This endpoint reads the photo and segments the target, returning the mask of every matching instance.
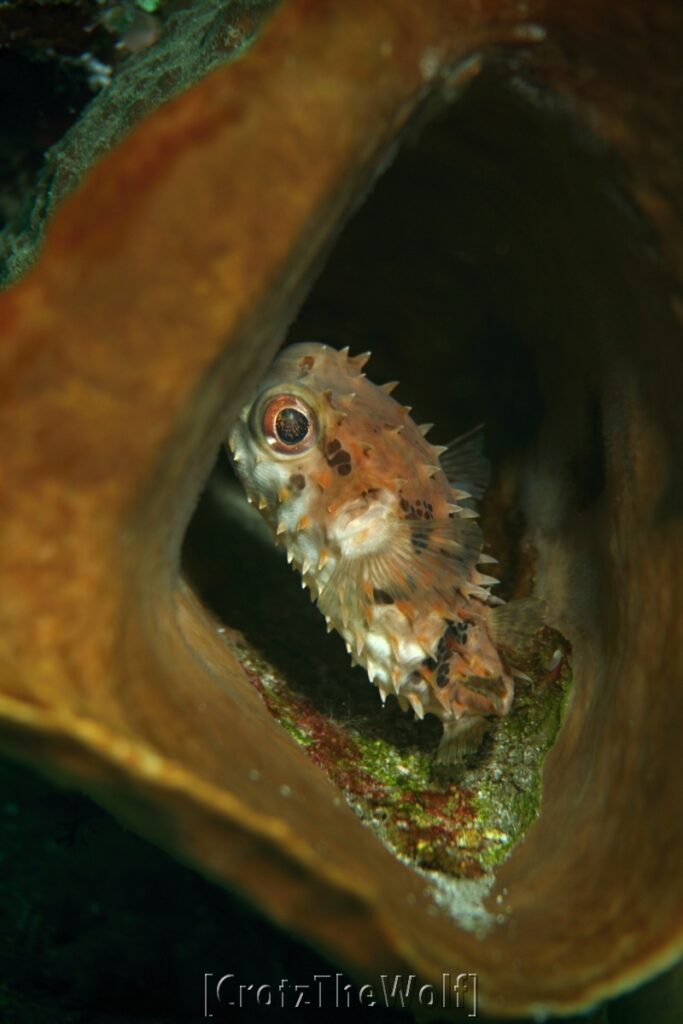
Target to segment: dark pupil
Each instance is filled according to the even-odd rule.
[[[275,422],[275,430],[279,440],[288,445],[295,445],[304,440],[308,433],[309,427],[308,418],[301,412],[294,408],[285,408],[278,413]]]

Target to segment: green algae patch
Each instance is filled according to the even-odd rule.
[[[509,716],[494,723],[480,750],[455,768],[438,766],[433,759],[441,726],[435,721],[419,723],[401,711],[392,697],[383,709],[374,688],[367,687],[377,701],[374,710],[368,708],[342,719],[327,712],[288,680],[285,674],[263,658],[240,634],[225,628],[222,633],[274,717],[338,787],[359,816],[397,856],[418,869],[459,878],[478,879],[507,856],[536,817],[541,800],[543,760],[560,726],[571,679],[566,644],[558,633],[545,627],[527,651],[523,667],[530,679],[517,685],[515,703]]]

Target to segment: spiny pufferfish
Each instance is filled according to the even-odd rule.
[[[495,560],[482,552],[483,540],[475,506],[488,484],[488,463],[482,454],[482,431],[478,428],[445,447],[431,445],[425,437],[430,425],[417,426],[406,408],[390,396],[395,384],[376,386],[361,372],[369,354],[354,357],[319,343],[302,343],[283,349],[230,430],[228,445],[236,474],[313,596],[331,629],[339,631],[355,664],[362,664],[384,701],[393,692],[404,710],[412,708],[418,719],[431,712],[441,720],[444,730],[437,757],[449,763],[478,748],[491,716],[506,716],[513,700],[513,671],[502,650],[519,625],[514,602],[506,606],[489,591],[497,581],[477,568]]]

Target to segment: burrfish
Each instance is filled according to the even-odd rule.
[[[488,484],[489,465],[482,452],[484,432],[479,427],[446,446],[433,446],[425,437],[431,425],[418,426],[391,394],[395,384],[375,385],[362,373],[369,354],[351,357],[348,352],[317,343],[301,343],[284,349],[242,409],[229,434],[228,447],[233,466],[250,502],[258,508],[332,629],[341,634],[354,663],[362,665],[384,701],[394,693],[402,709],[438,717],[444,728],[436,759],[449,764],[478,748],[491,720],[508,714],[514,698],[513,671],[504,654],[505,622],[519,619],[490,590],[498,581],[479,568],[496,560],[484,552],[477,506]]]

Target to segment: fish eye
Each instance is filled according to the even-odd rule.
[[[317,428],[315,416],[312,409],[300,397],[290,394],[284,394],[270,399],[265,407],[262,418],[263,433],[270,448],[277,453],[290,455],[301,454],[309,450],[317,440]]]

